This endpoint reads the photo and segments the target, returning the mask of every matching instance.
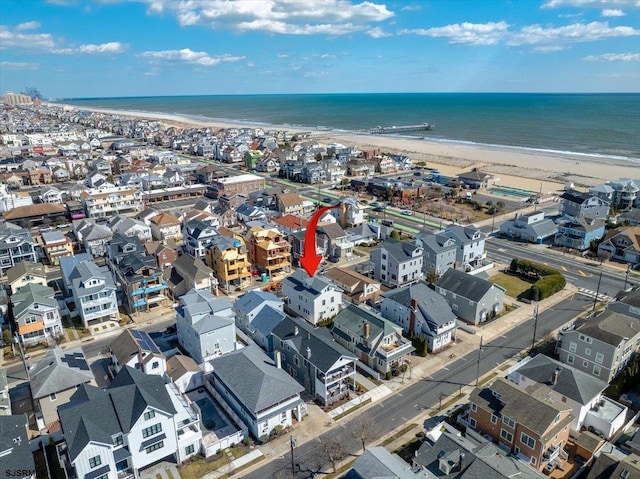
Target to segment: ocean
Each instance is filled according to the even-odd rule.
[[[640,94],[540,94],[518,93],[379,93],[372,94],[228,95],[65,99],[60,102],[77,106],[181,115],[190,118],[239,122],[248,125],[276,125],[352,131],[368,130],[377,126],[396,126],[429,123],[435,126],[433,130],[405,134],[435,141],[465,143],[540,150],[640,161]]]

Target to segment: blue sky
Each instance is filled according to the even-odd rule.
[[[640,0],[417,0],[397,1],[369,0],[1,0],[0,7],[0,93],[36,87],[48,98],[212,94],[486,91],[558,92],[640,92]]]

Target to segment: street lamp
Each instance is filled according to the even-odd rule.
[[[532,353],[534,349],[536,339],[536,335],[538,320],[538,305],[537,303],[534,307],[534,325],[532,343],[530,352]]]
[[[289,441],[291,452],[291,461],[292,475],[293,479],[295,479],[296,475],[295,464],[295,460],[294,449],[298,443],[294,440],[292,435],[290,435],[290,441]]]
[[[625,281],[623,291],[625,291],[627,290],[628,278],[630,271],[631,267],[631,263],[627,263],[627,267],[625,275]]]
[[[27,379],[30,383],[30,376],[29,369],[27,365],[26,360],[23,349],[22,344],[19,339],[17,333],[16,334],[13,339],[14,344],[17,344],[19,348],[23,365],[25,369]]]

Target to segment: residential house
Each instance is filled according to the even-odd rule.
[[[354,460],[344,479],[376,479],[380,478],[395,479],[417,479],[422,477],[421,472],[413,470],[399,455],[390,452],[384,447],[379,446],[368,448]]]
[[[265,220],[267,216],[266,212],[263,208],[252,205],[246,204],[246,203],[239,206],[236,210],[237,220],[245,224],[252,221],[261,220]]]
[[[484,279],[456,269],[448,269],[436,283],[435,290],[447,300],[453,312],[460,318],[472,324],[477,325],[494,317],[503,310],[503,305],[505,289],[502,287]]]
[[[120,215],[116,215],[107,222],[106,226],[112,230],[114,234],[121,234],[128,237],[132,237],[134,236],[140,239],[143,243],[152,239],[152,232],[151,227],[141,220]]]
[[[305,231],[308,225],[308,221],[305,219],[298,216],[292,215],[286,215],[281,217],[275,218],[272,221],[277,228],[287,237],[293,234],[298,232]]]
[[[611,204],[610,201],[603,199],[598,196],[591,193],[584,193],[572,190],[564,192],[560,197],[559,210],[561,216],[567,216],[574,219],[583,218],[601,219],[605,221],[608,216]]]
[[[179,245],[183,237],[180,220],[175,216],[169,213],[162,212],[150,219],[151,233],[153,238],[164,243],[168,240],[172,240]]]
[[[485,244],[486,234],[472,225],[463,226],[459,225],[449,225],[442,233],[455,241],[457,247],[456,252],[456,259],[457,267],[468,271],[482,265],[486,257]]]
[[[236,319],[236,326],[255,341],[263,350],[270,354],[273,352],[273,338],[271,334],[272,330],[282,321],[287,317],[283,310],[284,304],[282,300],[273,294],[259,290],[252,290],[239,297],[234,303],[233,307]]]
[[[272,331],[275,354],[281,356],[282,368],[301,384],[314,400],[325,406],[330,405],[337,401],[348,398],[355,393],[356,385],[356,364],[358,357],[341,346],[334,340],[328,329],[324,328],[315,328],[302,319],[286,317]]]
[[[499,234],[507,238],[520,241],[525,241],[530,243],[541,244],[546,240],[555,236],[558,230],[557,226],[553,220],[545,217],[544,212],[534,212],[529,214],[517,214],[515,220],[508,220],[503,222],[500,227]]]
[[[288,193],[276,193],[276,208],[281,216],[288,215],[305,216],[305,202],[298,193],[294,192]]]
[[[342,259],[350,257],[353,253],[353,243],[346,232],[342,228],[338,223],[326,223],[317,225],[316,234],[316,246],[321,249],[328,258],[335,259]]]
[[[275,228],[267,229],[259,227],[254,227],[249,229],[245,237],[249,258],[252,264],[259,272],[267,274],[270,279],[275,274],[279,274],[291,272],[291,246],[284,238],[281,232]]]
[[[192,289],[207,291],[217,296],[218,285],[218,281],[214,274],[214,271],[210,268],[201,260],[189,254],[182,254],[171,264],[165,267],[163,274],[164,279],[168,286],[168,291],[171,297],[175,300],[182,296]]]
[[[175,354],[167,359],[167,375],[182,394],[203,387],[203,373],[199,366],[191,357],[181,354]]]
[[[562,468],[566,463],[569,455],[563,450],[569,438],[570,426],[574,418],[571,412],[571,407],[561,402],[548,400],[549,388],[543,384],[522,388],[502,378],[498,378],[489,386],[481,389],[477,387],[470,395],[469,428],[483,435],[490,436],[495,443],[499,444],[520,459],[526,461],[539,471],[551,471],[557,468]]]
[[[0,369],[0,416],[9,416],[12,414],[11,407],[11,400],[9,394],[9,390],[7,378],[7,369]]]
[[[168,241],[168,245],[165,245],[157,241],[149,241],[144,244],[146,253],[155,257],[158,267],[163,270],[174,263],[181,255],[179,254],[178,247],[172,241]]]
[[[44,266],[40,263],[34,263],[27,261],[23,261],[18,263],[14,266],[6,270],[7,282],[11,295],[15,294],[21,291],[22,288],[28,285],[33,285],[37,284],[43,286],[47,286],[47,278]]]
[[[59,231],[52,231],[41,234],[42,242],[42,247],[48,260],[50,265],[58,267],[61,257],[70,256],[74,254],[73,244],[70,238]]]
[[[192,290],[180,297],[177,309],[176,324],[179,343],[185,350],[197,363],[201,364],[213,358],[236,350],[236,335],[235,320],[231,302],[225,297],[214,298],[209,291],[199,290]]]
[[[441,434],[435,442],[424,441],[412,459],[412,465],[417,477],[432,479],[514,479],[545,479],[547,476],[533,468],[527,463],[505,453],[500,446],[492,443],[481,437],[477,438],[469,434],[464,436],[447,431]],[[406,476],[397,476],[402,479]]]
[[[111,363],[109,367],[114,376],[123,368],[126,366],[139,370],[146,374],[154,374],[162,377],[167,371],[166,359],[156,344],[146,331],[135,329],[127,329],[115,338],[108,347]]]
[[[73,226],[74,234],[79,242],[83,245],[85,251],[95,257],[101,257],[106,255],[107,251],[107,246],[113,236],[113,231],[107,226],[100,224],[96,224],[95,219],[91,218],[73,220]]]
[[[34,283],[25,286],[11,296],[12,314],[17,326],[17,333],[20,340],[24,345],[34,345],[44,341],[54,341],[63,335],[63,331],[60,310],[53,288]]]
[[[9,269],[23,261],[28,261],[32,263],[38,263],[39,258],[36,249],[37,245],[28,229],[26,229],[9,222],[2,222],[0,225],[0,276],[4,274]]]
[[[606,201],[611,202],[611,206],[619,210],[623,210],[634,207],[640,207],[640,179],[619,178],[621,179],[608,181],[603,185],[596,186],[590,189],[590,193],[595,195]]]
[[[299,269],[282,281],[282,294],[285,299],[285,311],[303,318],[315,326],[319,323],[335,316],[340,311],[342,299],[341,289],[326,279],[316,275],[311,278],[303,269]]]
[[[215,238],[219,236],[217,229],[210,223],[196,219],[191,219],[185,223],[183,230],[184,247],[184,251],[193,256],[201,259],[205,258],[207,249],[212,243]]]
[[[621,404],[603,395],[608,386],[607,382],[542,354],[538,354],[534,357],[528,357],[517,363],[509,369],[507,379],[525,389],[536,384],[546,384],[550,389],[547,400],[557,402],[570,407],[574,419],[571,425],[571,434],[576,436],[584,429],[601,434],[608,440],[624,425],[628,409]]]
[[[67,466],[67,474],[74,477],[116,479],[123,477],[139,477],[144,469],[163,460],[180,463],[199,452],[202,446],[202,432],[200,428],[200,420],[172,383],[165,384],[159,376],[146,374],[126,366],[105,389],[83,385],[73,395],[69,404],[58,411],[65,441],[58,446],[58,452]]]
[[[393,372],[399,371],[415,348],[411,345],[411,341],[402,336],[402,328],[374,313],[375,312],[350,304],[335,317],[331,328],[331,332],[336,342],[357,356],[367,372],[377,377],[381,374],[389,378]]]
[[[64,204],[64,193],[56,187],[51,186],[41,188],[40,192],[39,197],[40,202],[45,203]]]
[[[617,452],[614,454],[602,453],[596,458],[594,463],[585,479],[610,479],[614,478],[629,479],[640,479],[640,456],[636,453],[620,456]]]
[[[86,329],[104,322],[112,322],[117,323],[119,319],[119,312],[114,279],[112,274],[106,266],[100,267],[93,262],[91,255],[85,253],[69,257],[61,257],[60,266],[66,297],[71,297],[84,326]]]
[[[36,406],[38,425],[39,429],[48,429],[51,434],[59,433],[58,416],[57,412],[59,407],[70,402],[72,396],[79,386],[86,384],[95,384],[95,379],[81,348],[62,350],[59,346],[52,349],[47,349],[44,356],[35,362],[29,373],[31,394]]]
[[[436,233],[418,235],[416,239],[417,244],[421,245],[424,253],[423,258],[423,274],[426,279],[433,275],[437,278],[441,276],[445,271],[456,266],[457,251],[458,247],[454,239],[437,231]]]
[[[332,267],[322,274],[342,290],[342,296],[345,301],[355,304],[368,303],[372,304],[378,302],[381,291],[381,287],[380,283],[370,278],[345,267]]]
[[[88,217],[108,217],[116,214],[139,211],[143,209],[142,192],[138,189],[126,187],[107,187],[103,188],[93,188],[81,193],[80,197]]]
[[[601,239],[605,234],[605,222],[601,220],[596,220],[585,217],[581,217],[565,223],[558,224],[558,231],[555,236],[554,241],[554,245],[561,247],[573,249],[580,251],[586,250],[590,247],[592,242]]]
[[[640,226],[640,208],[633,208],[628,210],[627,210],[617,217],[617,222],[625,222],[631,226]]]
[[[28,428],[28,417],[24,414],[17,415],[0,415],[0,456],[2,460],[3,471],[7,476],[12,475],[26,479],[36,479],[36,469],[33,454],[30,447],[29,438],[27,434]]]
[[[401,241],[389,239],[370,252],[370,259],[373,269],[373,278],[389,288],[400,287],[419,281],[423,275],[423,260],[424,252],[423,248],[414,241]]]
[[[471,171],[461,173],[457,175],[457,178],[460,183],[468,187],[473,189],[486,188],[495,183],[498,179],[492,175],[488,173],[483,172],[477,168],[474,167]]]
[[[619,372],[623,370],[635,354],[640,343],[640,319],[610,310],[605,310],[596,316],[589,319],[578,319],[572,328],[560,331],[556,348],[560,361],[601,379],[609,383]]]
[[[446,300],[432,289],[425,282],[421,281],[415,284],[399,288],[393,289],[382,294],[382,300],[380,304],[380,310],[383,317],[402,327],[403,331],[411,335],[416,335],[424,338],[427,342],[428,352],[437,352],[455,342],[457,333],[456,315],[452,311]]]
[[[247,427],[252,436],[262,442],[267,441],[273,433],[292,426],[294,420],[301,421],[306,412],[306,405],[299,395],[305,389],[283,370],[277,360],[273,362],[256,344],[248,346],[209,361],[214,370],[205,377],[205,386],[221,404],[226,405]]]
[[[251,281],[251,275],[250,270],[251,264],[249,260],[247,249],[242,238],[219,235],[213,239],[206,251],[206,263],[213,270],[218,282],[219,286],[228,292],[238,289],[243,289],[249,286]]]
[[[635,267],[640,264],[640,226],[633,226],[631,227],[622,227],[614,229],[608,232],[601,243],[598,246],[598,256],[606,256],[612,259],[619,260],[630,264]]]
[[[344,229],[351,228],[362,225],[368,221],[368,206],[363,203],[356,198],[349,197],[340,199],[339,204],[339,208],[336,208],[330,211],[336,218],[338,220],[338,224]]]
[[[607,303],[607,310],[633,317],[640,320],[640,287],[636,286],[629,290],[620,293],[616,296],[615,301]]]

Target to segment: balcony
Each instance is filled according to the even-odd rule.
[[[568,455],[563,449],[560,444],[555,446],[551,447],[544,452],[543,457],[545,462],[551,462],[557,459],[557,458],[561,458],[562,461],[566,461],[568,459]]]
[[[385,346],[380,346],[375,353],[381,356],[388,360],[394,358],[401,356],[405,354],[409,354],[414,349],[410,341],[403,338],[399,338],[394,342]]]
[[[326,384],[332,383],[355,373],[353,367],[345,366],[340,370],[326,375],[320,374],[318,375],[318,379]]]

